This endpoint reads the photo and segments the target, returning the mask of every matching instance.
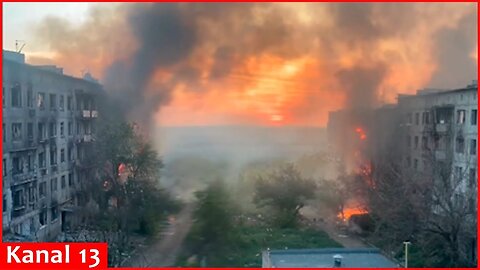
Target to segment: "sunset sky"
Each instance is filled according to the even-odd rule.
[[[393,3],[389,4],[373,3],[358,4],[300,3],[205,4],[191,3],[163,4],[18,3],[4,3],[3,49],[15,50],[15,39],[26,41],[24,51],[30,64],[54,64],[64,67],[66,73],[79,77],[86,69],[102,81],[107,91],[118,97],[133,119],[150,118],[162,125],[282,125],[325,126],[329,111],[347,107],[373,107],[392,102],[399,93],[414,93],[419,89],[427,87],[444,88],[463,87],[477,77],[477,3]]]

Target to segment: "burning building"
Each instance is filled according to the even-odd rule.
[[[3,51],[3,87],[2,94],[3,126],[3,158],[2,162],[3,174],[2,194],[3,198],[2,220],[3,240],[39,241],[54,240],[60,233],[80,221],[76,209],[85,203],[85,198],[82,192],[85,182],[90,180],[93,175],[89,154],[95,137],[95,123],[98,116],[97,103],[103,92],[101,85],[89,78],[82,79],[64,75],[62,69],[51,66],[33,66],[25,63],[25,55],[15,52]]]

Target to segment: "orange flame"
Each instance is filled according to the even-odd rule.
[[[360,139],[360,140],[364,140],[368,137],[367,136],[365,132],[361,127],[357,127],[355,130],[355,131],[358,135]]]
[[[357,207],[348,207],[343,210],[343,217],[341,211],[337,216],[338,218],[344,221],[348,221],[349,220],[351,216],[356,215],[362,214],[366,214],[369,212],[364,209]]]

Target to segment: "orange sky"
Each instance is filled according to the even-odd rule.
[[[245,124],[268,125],[308,125],[325,126],[329,111],[348,106],[376,106],[394,101],[398,93],[412,93],[423,87],[461,87],[469,83],[477,69],[476,4],[345,4],[300,3],[296,4],[242,4],[226,6],[218,5],[205,7],[200,4],[174,4],[173,10],[178,18],[165,18],[181,22],[183,29],[191,30],[192,46],[170,64],[155,64],[146,84],[148,89],[137,94],[143,98],[131,106],[138,107],[159,95],[166,96],[147,113],[158,123],[165,125],[232,125]],[[75,24],[65,18],[47,17],[31,29],[35,38],[30,47],[34,49],[27,56],[31,63],[53,63],[65,67],[66,72],[77,75],[84,68],[103,80],[109,67],[119,59],[128,63],[148,43],[149,33],[142,37],[135,30],[153,22],[147,21],[142,24],[128,19],[131,14],[148,17],[151,11],[140,4],[120,4],[93,8],[84,22]],[[160,20],[158,26],[154,25],[153,34],[164,26]],[[466,63],[473,66],[463,72]],[[158,17],[165,16],[160,9]],[[179,76],[185,69],[189,72]]]

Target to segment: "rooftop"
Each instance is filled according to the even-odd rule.
[[[267,268],[332,268],[336,267],[349,268],[396,268],[400,266],[382,255],[378,249],[372,248],[326,248],[322,249],[301,249],[263,251],[263,258],[262,267]],[[335,265],[335,260],[340,260],[340,264]]]

